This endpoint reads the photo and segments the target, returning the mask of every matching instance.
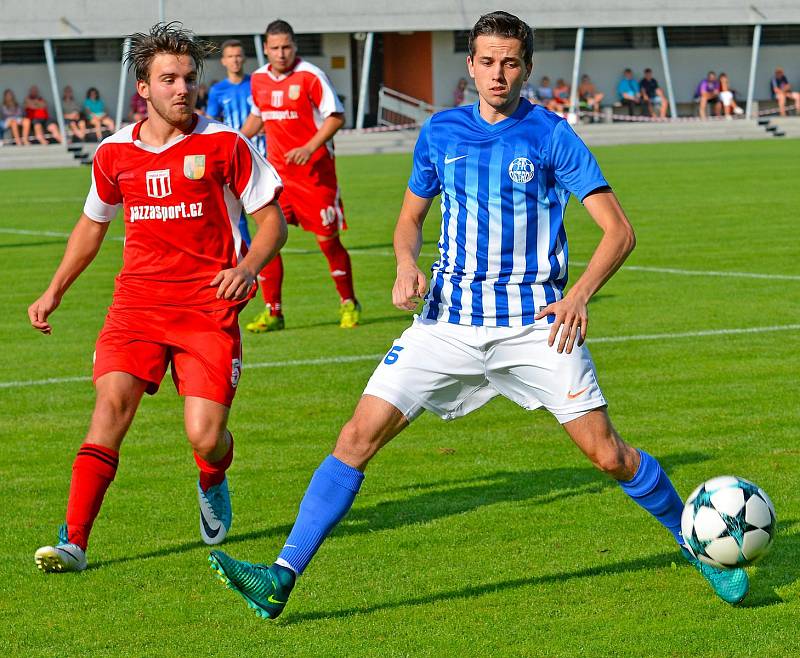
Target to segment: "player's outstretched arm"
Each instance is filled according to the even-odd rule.
[[[96,222],[83,213],[70,235],[64,255],[47,289],[28,309],[29,318],[33,327],[45,334],[50,334],[53,329],[46,319],[59,305],[63,296],[71,285],[93,260],[98,252],[109,226],[109,222]]]
[[[331,139],[335,134],[344,124],[344,115],[341,113],[331,113],[323,122],[317,131],[305,145],[292,149],[286,152],[285,157],[286,162],[301,165],[306,164],[317,149]]]
[[[217,287],[216,297],[220,299],[235,300],[242,300],[246,299],[256,280],[258,274],[269,261],[278,253],[285,243],[288,235],[288,230],[285,219],[277,202],[272,202],[251,214],[259,227],[251,243],[248,253],[236,267],[220,271],[209,285]]]
[[[416,266],[422,244],[422,229],[424,221],[432,202],[431,198],[420,197],[407,188],[394,233],[394,247],[397,263],[397,276],[392,292],[393,304],[398,308],[404,310],[414,310],[419,299],[423,297],[427,289],[427,276]]]
[[[555,320],[552,325],[549,340],[551,347],[555,342],[559,331],[563,326],[557,347],[559,354],[565,350],[570,353],[575,343],[581,345],[586,337],[588,325],[588,313],[587,306],[590,299],[619,268],[635,246],[635,235],[633,229],[615,195],[609,188],[603,188],[587,196],[583,202],[590,215],[603,231],[603,235],[584,272],[570,289],[564,298],[543,308],[534,318],[538,319],[555,314]]]
[[[261,129],[263,125],[263,122],[261,118],[251,113],[246,120],[240,131],[243,135],[249,139],[256,135]]]

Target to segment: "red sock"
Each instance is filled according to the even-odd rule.
[[[320,248],[328,261],[330,272],[342,301],[351,300],[356,300],[353,285],[351,263],[349,254],[342,244],[338,235],[329,240],[319,242]]]
[[[206,462],[195,452],[194,457],[200,472],[199,476],[200,486],[203,491],[207,491],[211,487],[221,484],[225,477],[226,471],[232,463],[234,442],[233,436],[229,431],[230,443],[228,451],[222,459],[213,463]]]
[[[112,449],[95,444],[82,443],[74,462],[66,519],[68,540],[86,550],[92,526],[100,510],[106,490],[114,479],[117,470],[119,453]]]
[[[270,305],[272,315],[281,315],[281,291],[284,272],[281,255],[278,254],[263,268],[259,275],[261,287],[262,295],[266,304]]]

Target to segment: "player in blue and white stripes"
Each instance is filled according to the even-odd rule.
[[[243,72],[246,59],[243,43],[235,38],[224,41],[221,47],[221,63],[226,72],[226,78],[210,87],[206,114],[211,118],[219,120],[235,130],[240,130],[250,114],[253,106],[250,82],[250,76]],[[250,237],[246,217],[242,212],[239,223],[239,228],[245,242],[249,247]],[[251,140],[258,151],[266,158],[266,147],[264,134],[255,137]]]
[[[426,304],[411,326],[397,339],[373,374],[351,420],[343,428],[334,449],[314,473],[289,536],[274,565],[251,565],[214,550],[210,559],[218,574],[262,616],[273,618],[281,613],[297,576],[302,573],[329,532],[347,513],[363,480],[365,467],[377,451],[426,409],[448,420],[471,412],[499,394],[530,410],[545,407],[562,425],[572,440],[598,468],[617,480],[623,491],[671,531],[683,554],[727,603],[738,603],[749,590],[744,570],[718,570],[700,562],[685,549],[681,532],[682,501],[657,459],[626,444],[611,424],[589,352],[583,344],[588,322],[587,302],[621,265],[636,244],[632,228],[591,153],[562,118],[521,98],[520,89],[532,70],[532,31],[523,21],[503,11],[482,16],[471,31],[467,64],[480,98],[475,106],[453,108],[434,115],[422,129],[415,151],[413,169],[393,238],[398,265],[392,300],[399,309],[414,310],[423,294]],[[568,256],[563,214],[570,194],[578,197],[603,233],[586,269],[566,293]],[[441,194],[442,218],[438,260],[432,267],[431,287],[417,263],[422,241],[422,225],[434,198]]]

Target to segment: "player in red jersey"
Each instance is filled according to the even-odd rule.
[[[232,522],[225,472],[233,458],[233,439],[227,428],[229,410],[242,369],[238,311],[255,292],[257,274],[286,241],[286,224],[276,200],[283,186],[275,171],[238,132],[194,113],[199,73],[209,46],[172,24],[158,24],[147,34],[134,34],[128,62],[135,69],[138,93],[148,102],[148,118],[124,129],[100,143],[93,162],[92,185],[83,212],[69,238],[65,254],[45,293],[28,308],[31,325],[45,334],[52,333],[48,319],[72,283],[93,260],[121,204],[125,225],[123,267],[116,279],[113,301],[98,339],[93,376],[97,397],[90,427],[74,461],[66,519],[56,546],[44,546],[35,553],[36,564],[44,571],[80,571],[86,568],[86,549],[91,528],[117,468],[120,446],[144,393],[155,394],[169,365],[178,393],[184,397],[185,429],[200,471],[198,486],[201,537],[211,545],[223,540]],[[260,227],[246,255],[237,226],[242,206]]]
[[[361,309],[354,292],[350,256],[340,240],[339,232],[346,227],[336,175],[331,139],[344,123],[344,109],[326,75],[316,66],[299,58],[292,27],[285,21],[275,20],[266,27],[264,51],[270,63],[251,74],[251,87],[254,107],[250,116],[242,128],[242,133],[251,138],[263,127],[266,135],[268,159],[284,180],[285,188],[279,202],[288,222],[315,234],[321,250],[327,259],[330,272],[340,297],[340,327],[349,329],[358,325]],[[266,309],[245,327],[255,333],[284,329],[281,299],[283,265],[279,255],[260,274]]]

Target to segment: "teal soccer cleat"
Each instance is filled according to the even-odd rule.
[[[733,569],[719,569],[704,563],[695,557],[685,548],[681,546],[681,553],[688,562],[697,569],[710,584],[716,594],[729,604],[734,605],[743,600],[749,590],[749,580],[745,571],[741,568]]]
[[[38,549],[35,554],[35,562],[38,568],[45,573],[79,572],[87,569],[87,561],[85,551],[79,546],[68,541],[67,528],[66,522],[59,528],[59,542],[54,546],[44,546]]]
[[[261,564],[253,564],[232,558],[223,552],[215,550],[211,552],[208,559],[212,569],[220,580],[229,588],[241,595],[258,616],[268,619],[275,619],[282,613],[295,582],[296,577],[292,570],[278,565],[268,566]]]

